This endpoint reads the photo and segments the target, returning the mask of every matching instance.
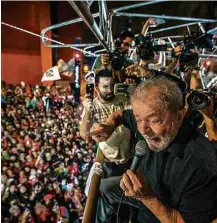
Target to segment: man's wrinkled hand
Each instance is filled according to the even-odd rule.
[[[97,142],[103,142],[105,141],[110,137],[114,130],[114,126],[105,124],[94,123],[90,131],[90,135],[93,137],[91,138]]]
[[[146,178],[140,173],[134,173],[130,170],[126,170],[128,171],[124,174],[120,183],[120,187],[123,189],[125,196],[130,197],[132,197],[141,200],[147,197],[152,196],[153,196],[153,193],[149,187]]]

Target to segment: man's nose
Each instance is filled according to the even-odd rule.
[[[108,93],[112,93],[113,89],[112,88],[108,88],[107,91]]]

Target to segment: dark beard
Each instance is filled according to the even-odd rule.
[[[102,100],[103,98],[104,101],[111,102],[113,100],[115,95],[113,94],[109,95],[109,97],[101,94],[100,92],[99,94]]]

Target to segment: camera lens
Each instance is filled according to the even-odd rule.
[[[188,101],[189,106],[193,109],[198,110],[205,108],[210,102],[209,97],[208,95],[202,92],[194,91],[189,95],[187,102]]]

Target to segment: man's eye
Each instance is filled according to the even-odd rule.
[[[160,120],[151,120],[149,121],[153,124],[160,124],[164,121]]]
[[[139,123],[143,120],[140,119],[137,119],[136,122]]]

